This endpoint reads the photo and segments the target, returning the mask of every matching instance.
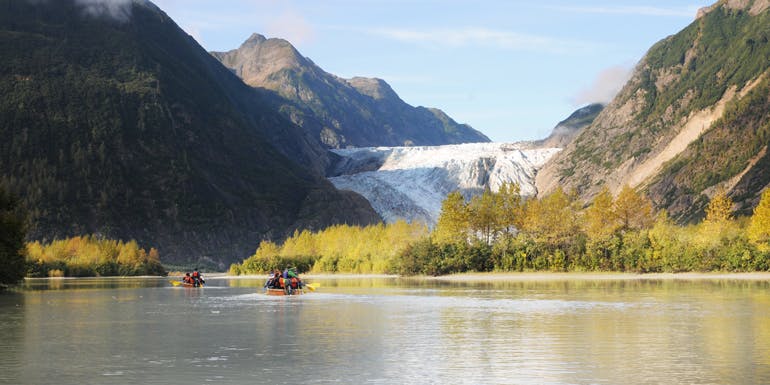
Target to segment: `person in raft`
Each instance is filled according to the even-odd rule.
[[[269,289],[282,288],[281,283],[281,273],[280,271],[276,269],[273,273],[268,279],[265,284],[264,287]]]
[[[301,280],[296,272],[296,267],[291,267],[286,269],[285,269],[282,275],[282,283],[286,294],[292,294],[296,290],[300,290],[304,287],[304,283]]]
[[[193,281],[193,285],[196,287],[203,286],[201,285],[205,284],[205,280],[203,279],[201,274],[199,273],[197,267],[193,272],[191,276]]]
[[[183,283],[193,285],[194,283],[192,278],[189,272],[187,273],[185,273],[185,275],[182,280]]]

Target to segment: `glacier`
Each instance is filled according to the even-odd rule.
[[[451,191],[459,191],[467,198],[482,193],[487,187],[495,193],[504,182],[513,182],[519,184],[523,196],[536,196],[535,179],[536,171],[562,148],[539,148],[531,142],[513,143],[480,143],[434,146],[351,148],[330,150],[339,157],[328,173],[328,179],[339,189],[353,191],[365,197],[387,224],[402,219],[410,222],[421,221],[432,228],[437,221],[443,201]]]

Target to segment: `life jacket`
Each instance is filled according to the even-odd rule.
[[[200,276],[199,272],[195,271],[192,273],[192,277],[195,278],[199,278]]]
[[[278,285],[275,286],[279,286],[281,288],[285,288],[285,284],[284,283],[285,279],[283,278],[278,278]]]
[[[291,278],[291,287],[294,289],[298,288],[299,280],[299,279],[295,277],[296,278]]]

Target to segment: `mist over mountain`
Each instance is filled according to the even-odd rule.
[[[248,255],[262,239],[279,239],[297,228],[317,229],[336,223],[374,223],[380,219],[365,200],[354,193],[337,191],[321,174],[331,162],[325,148],[273,108],[276,93],[251,88],[213,58],[159,9],[147,1],[108,2],[63,0],[49,1],[0,0],[0,94],[0,181],[21,198],[30,215],[30,238],[42,240],[91,233],[113,238],[136,239],[143,245],[158,247],[164,261],[180,262],[207,259],[212,263],[230,262]]]
[[[490,141],[487,137],[466,124],[459,124],[439,109],[411,106],[403,101],[386,82],[380,79],[356,77],[351,79],[343,79],[326,72],[300,53],[287,41],[280,39],[268,39],[258,34],[254,34],[237,49],[226,52],[211,52],[214,56],[251,86],[275,91],[285,99],[277,101],[277,108],[296,124],[302,126],[311,136],[330,148],[382,146],[436,145]]]

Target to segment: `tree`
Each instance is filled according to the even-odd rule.
[[[615,199],[613,211],[618,222],[619,229],[624,231],[629,230],[638,230],[651,227],[654,222],[652,204],[650,200],[626,184]]]
[[[454,243],[467,242],[469,227],[470,229],[469,220],[468,206],[462,194],[458,190],[449,194],[442,204],[441,212],[438,219],[436,227],[433,233],[434,240],[439,243]]]
[[[733,203],[732,199],[727,196],[727,192],[723,189],[719,189],[709,203],[706,209],[706,216],[705,221],[712,223],[722,223],[732,219],[732,211]]]
[[[565,246],[570,243],[579,232],[576,202],[574,195],[565,193],[559,186],[556,191],[540,199],[528,199],[525,209],[526,220],[522,229],[537,242],[542,242],[552,247]]]
[[[501,222],[500,211],[501,205],[498,204],[498,196],[494,194],[487,188],[482,195],[473,197],[468,207],[469,211],[469,221],[473,234],[479,236],[487,245],[491,245],[494,240],[501,229]]]
[[[19,205],[19,201],[0,185],[0,289],[9,285],[18,283],[24,276],[26,272],[25,251],[25,238],[26,234],[25,217],[22,213]]]
[[[763,250],[770,250],[770,187],[763,192],[758,205],[754,209],[748,229],[748,236],[750,241],[758,245]]]
[[[510,235],[522,228],[524,220],[523,205],[523,201],[520,194],[521,190],[519,185],[515,183],[505,182],[500,187],[497,194],[500,207],[498,216],[502,230],[506,233]]]
[[[587,235],[590,239],[601,239],[606,238],[613,234],[618,228],[618,222],[615,216],[613,204],[613,198],[611,193],[607,187],[604,187],[600,193],[594,198],[591,205],[585,210],[584,223],[584,228]]]

